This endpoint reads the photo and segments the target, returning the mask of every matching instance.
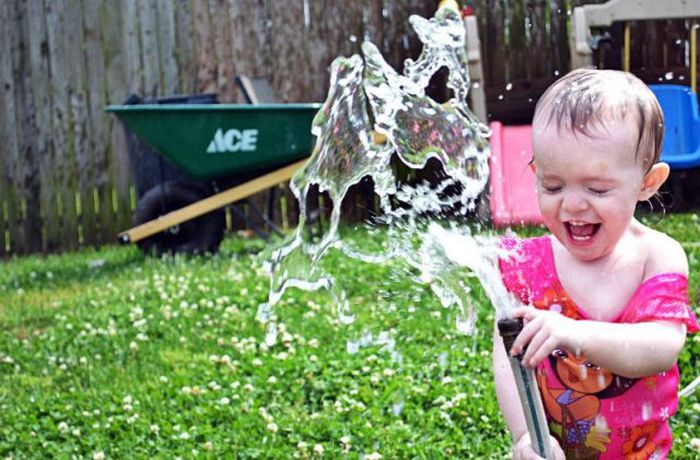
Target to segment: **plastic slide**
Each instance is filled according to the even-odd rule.
[[[532,158],[531,133],[533,128],[529,125],[513,126],[504,126],[499,122],[492,122],[490,126],[492,131],[490,142],[491,153],[490,162],[491,177],[490,182],[490,205],[493,223],[497,227],[526,224],[542,224],[542,219],[537,202],[535,176],[529,164]]]
[[[665,123],[665,130],[662,148],[661,160],[669,164],[672,169],[688,169],[700,166],[700,116],[697,96],[693,93],[689,87],[677,85],[660,85],[649,85],[649,87],[658,99],[664,113]]]

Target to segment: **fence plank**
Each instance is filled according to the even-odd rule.
[[[158,21],[157,24],[157,38],[160,61],[161,77],[160,86],[164,95],[171,95],[180,93],[179,75],[176,48],[177,42],[175,28],[175,5],[173,0],[157,0]]]
[[[208,4],[205,0],[194,1],[194,27],[196,47],[197,65],[197,82],[196,86],[198,92],[217,92],[217,67],[214,49],[214,42]]]
[[[552,62],[552,68],[549,69],[550,75],[556,71],[561,75],[569,69],[570,65],[570,52],[568,43],[567,26],[567,9],[566,0],[549,0],[550,16],[550,37],[548,43],[553,51]]]
[[[42,251],[54,251],[59,247],[60,237],[55,224],[58,220],[56,204],[54,197],[56,189],[53,179],[54,163],[53,153],[50,147],[51,132],[49,83],[48,42],[45,19],[44,3],[40,1],[28,2],[29,55],[31,70],[31,94],[36,111],[34,117],[36,138],[34,142],[35,152],[37,157],[40,181],[38,185],[40,191],[39,198],[40,204]]]
[[[193,12],[189,0],[178,0],[175,11],[176,17],[175,38],[176,40],[175,51],[177,62],[179,86],[180,90],[184,93],[192,93],[196,91],[196,69],[195,38]]]
[[[525,22],[523,0],[515,0],[508,3],[506,22],[507,22],[508,38],[506,55],[508,72],[505,80],[510,82],[528,78],[529,71],[528,66],[527,40],[525,33]]]
[[[160,85],[160,80],[161,71],[159,63],[157,36],[157,29],[158,15],[155,0],[146,0],[139,3],[139,27],[141,50],[141,71],[143,72],[144,84],[144,95],[148,97],[155,97],[163,94]]]
[[[101,203],[105,213],[112,215],[117,229],[129,228],[131,221],[131,209],[130,196],[132,180],[132,174],[128,158],[126,139],[121,128],[114,132],[115,147],[122,153],[114,158],[120,161],[113,161],[111,173],[113,180],[111,185],[100,194]],[[141,3],[135,0],[124,0],[122,12],[122,26],[126,32],[122,38],[121,45],[125,52],[125,81],[127,85],[127,90],[123,96],[133,93],[143,96],[150,96],[148,85],[152,85],[151,81],[146,82],[143,62],[143,50],[140,43],[141,31],[140,25]]]
[[[21,233],[19,250],[23,253],[42,247],[42,229],[40,209],[39,161],[36,140],[38,136],[36,113],[36,104],[33,97],[31,52],[30,48],[32,44],[29,20],[30,6],[27,1],[18,1],[16,5],[18,16],[19,48],[14,52],[17,57],[15,68],[15,77],[18,84],[14,87],[17,91],[15,96],[18,104],[16,105],[19,137],[19,155],[14,166],[16,193],[20,199]]]
[[[270,40],[271,81],[280,101],[304,101],[304,95],[309,93],[307,88],[309,84],[305,78],[289,78],[290,75],[298,76],[303,75],[308,71],[308,64],[305,59],[300,57],[305,51],[305,42],[307,26],[305,22],[304,2],[272,2],[268,4],[272,31],[283,30],[291,24],[298,28],[298,32],[291,34],[271,33]]]
[[[551,47],[547,46],[547,7],[546,0],[533,0],[528,2],[528,12],[527,10],[529,36],[528,45],[528,55],[530,63],[530,78],[540,78],[546,76],[551,66]]]
[[[235,10],[240,10],[240,14],[250,14],[245,5],[234,5],[226,0],[209,0],[209,15],[211,22],[211,29],[214,46],[214,61],[216,65],[216,91],[219,96],[219,100],[223,102],[236,102],[238,93],[235,84],[235,63],[238,58],[235,54],[234,50],[236,38],[245,36],[238,27],[232,15]]]
[[[108,148],[109,124],[104,108],[106,104],[105,98],[106,90],[105,85],[106,77],[104,73],[107,67],[104,51],[104,39],[102,33],[101,21],[104,9],[108,6],[105,1],[91,0],[83,0],[83,35],[85,39],[85,68],[87,100],[88,156],[89,173],[81,185],[81,216],[84,242],[90,246],[111,240],[112,229],[103,228],[98,224],[96,212],[95,192],[106,185],[109,181],[109,152]]]
[[[506,74],[505,61],[506,61],[504,37],[504,12],[501,4],[501,0],[488,0],[488,11],[490,12],[486,36],[486,46],[489,51],[487,65],[485,69],[487,86],[486,88],[487,94],[490,99],[489,88],[502,88],[506,80]]]
[[[0,151],[2,170],[0,177],[0,229],[2,233],[0,237],[0,255],[6,255],[17,250],[16,246],[19,236],[19,208],[14,191],[14,166],[19,150],[19,145],[17,135],[15,86],[14,57],[16,56],[14,52],[18,47],[17,14],[11,2],[0,2],[0,97],[2,101],[0,105],[0,137],[3,141],[0,145]]]
[[[87,98],[84,70],[86,64],[82,46],[84,39],[82,25],[82,16],[79,2],[69,1],[66,6],[64,19],[66,35],[65,46],[65,57],[67,65],[70,117],[68,155],[62,165],[64,169],[66,182],[69,186],[66,191],[66,221],[70,223],[69,233],[73,237],[64,243],[68,248],[73,249],[77,247],[84,230],[79,214],[83,207],[86,200],[91,163],[88,140],[88,127]]]

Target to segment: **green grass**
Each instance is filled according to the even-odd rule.
[[[326,458],[355,458],[377,452],[385,458],[505,458],[511,445],[495,399],[490,363],[492,311],[478,285],[472,285],[479,316],[476,335],[467,337],[456,332],[454,312],[444,309],[426,287],[395,266],[366,265],[331,252],[326,262],[347,290],[357,321],[349,327],[338,322],[328,293],[290,290],[274,311],[279,340],[272,346],[265,345],[266,327],[256,320],[257,305],[266,300],[269,281],[261,269],[261,240],[230,237],[215,257],[144,258],[134,247],[111,247],[55,256],[15,258],[1,263],[0,274],[0,458],[92,457],[102,451],[106,458],[189,457],[286,458],[317,458],[320,445]],[[691,301],[697,306],[700,272],[699,225],[694,215],[672,215],[652,224],[686,243],[691,267]],[[690,458],[698,454],[689,446],[700,422],[700,394],[680,402],[679,411],[672,421],[676,440],[674,458]],[[700,341],[690,337],[680,358],[683,385],[700,374]],[[389,343],[364,345],[354,354],[347,347],[370,335],[375,341],[383,332]],[[351,230],[351,239],[382,238]]]

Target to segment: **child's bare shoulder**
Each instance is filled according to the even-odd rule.
[[[647,259],[645,265],[645,278],[664,273],[680,273],[686,275],[688,274],[688,264],[687,257],[683,248],[679,242],[666,234],[652,229],[647,229],[643,238],[643,243],[647,249]]]

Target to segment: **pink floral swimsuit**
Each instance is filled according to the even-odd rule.
[[[558,349],[539,365],[536,373],[551,432],[559,441],[568,459],[661,459],[666,457],[671,448],[672,438],[668,420],[677,410],[679,374],[677,365],[665,372],[643,378],[632,379],[618,376],[566,350]],[[573,319],[588,319],[587,315],[568,297],[557,277],[550,238],[546,236],[522,240],[503,239],[503,247],[515,251],[513,256],[499,261],[505,286],[524,303],[542,309],[558,312]],[[695,315],[689,305],[687,290],[688,278],[680,273],[667,273],[653,276],[642,283],[614,323],[635,323],[649,321],[677,321],[686,325],[688,333],[700,330]]]

